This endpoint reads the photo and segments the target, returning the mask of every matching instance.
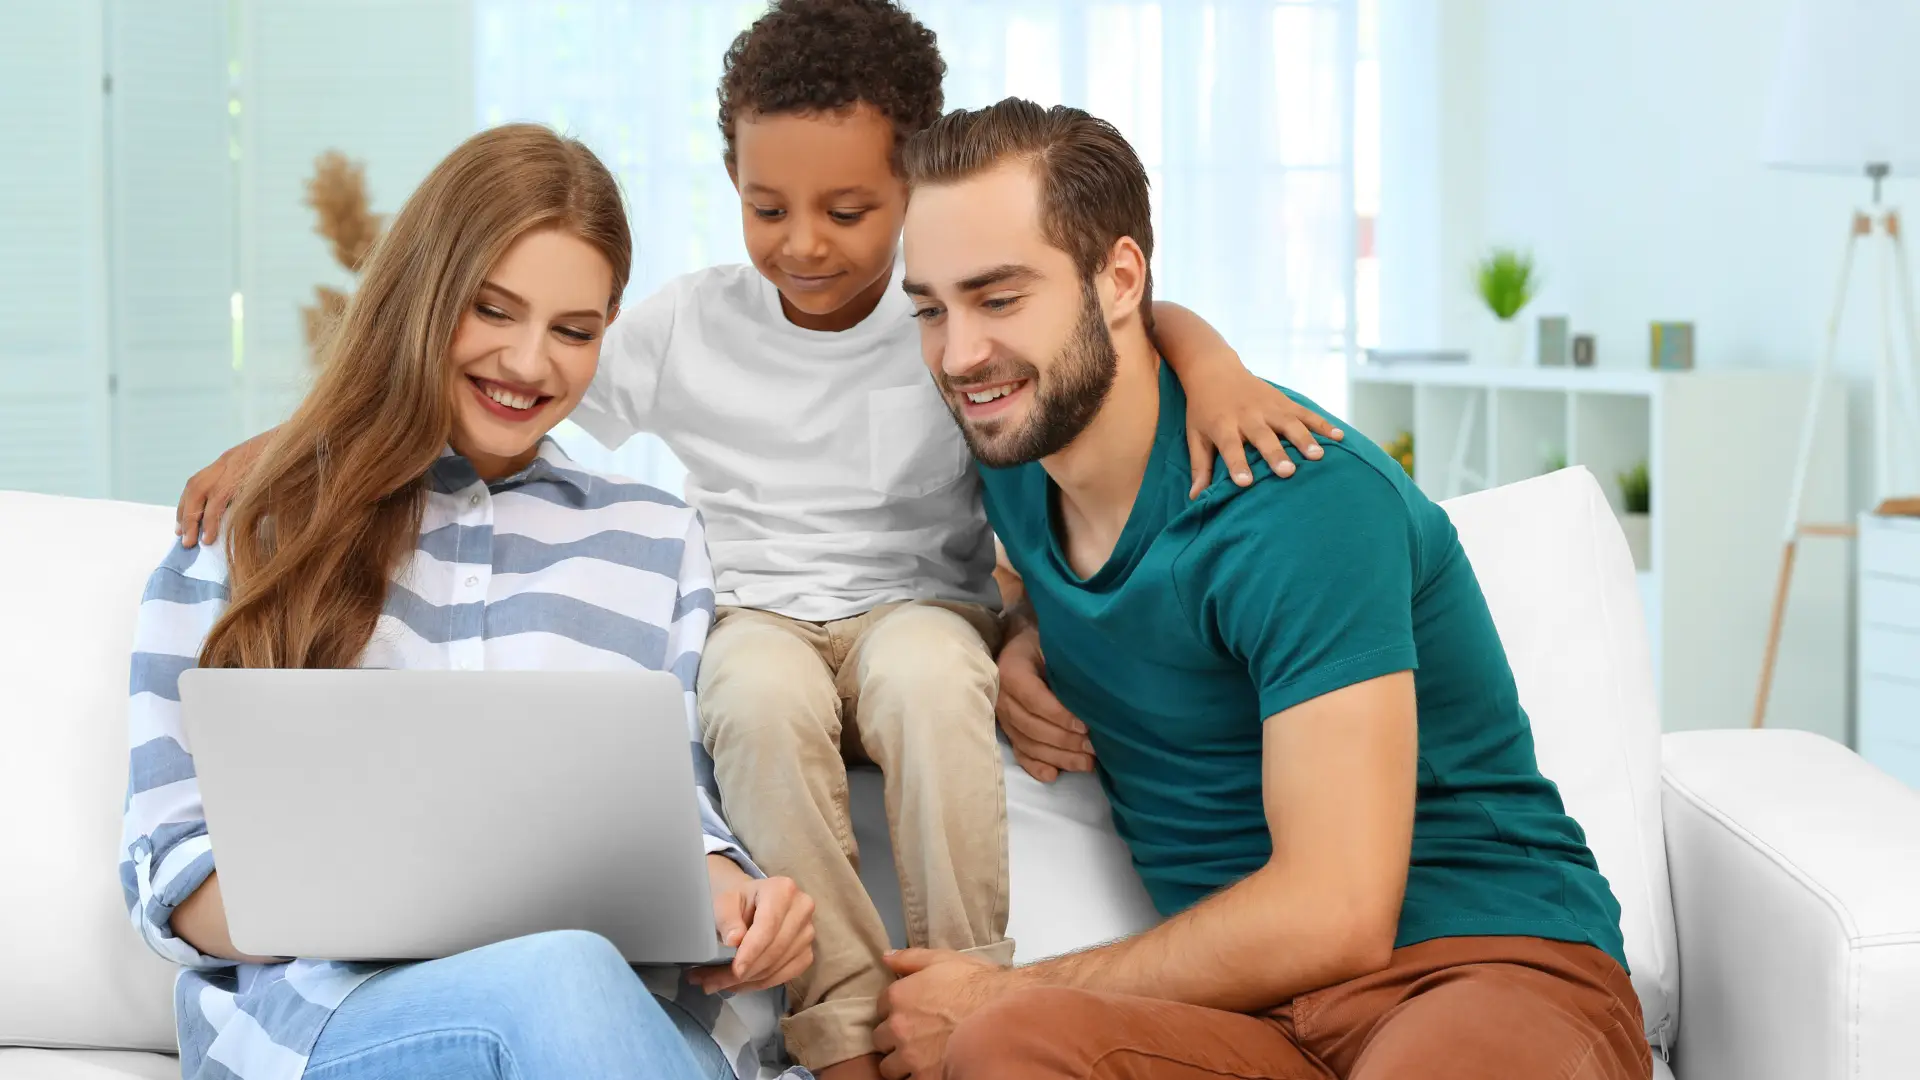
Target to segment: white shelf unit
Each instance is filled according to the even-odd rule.
[[[1920,788],[1920,518],[1886,517],[1863,513],[1859,520],[1857,660],[1858,749],[1870,762],[1913,787]]]
[[[1435,364],[1357,365],[1350,372],[1348,422],[1382,446],[1406,431],[1413,435],[1415,481],[1435,500],[1545,474],[1561,462],[1590,469],[1620,511],[1619,475],[1645,460],[1650,476],[1649,546],[1639,583],[1666,729],[1744,726],[1751,718],[1774,583],[1778,572],[1792,466],[1811,380],[1805,375],[1757,371],[1669,372]],[[1813,538],[1801,543],[1768,723],[1848,738],[1848,567],[1845,541]],[[1807,489],[1807,521],[1847,521],[1846,404],[1839,394],[1828,394]]]

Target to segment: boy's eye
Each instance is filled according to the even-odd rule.
[[[943,309],[939,307],[923,307],[917,309],[913,312],[912,317],[918,320],[925,321],[931,321],[943,313]]]
[[[837,223],[846,224],[856,223],[866,217],[867,211],[863,210],[834,210],[829,212],[829,217]]]
[[[779,219],[785,215],[785,209],[761,207],[755,206],[754,211],[755,215],[762,220],[766,220],[770,221]]]

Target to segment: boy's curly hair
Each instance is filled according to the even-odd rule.
[[[946,68],[938,50],[935,34],[891,0],[774,0],[765,14],[735,38],[724,59],[719,89],[719,126],[726,144],[725,159],[730,168],[735,162],[735,123],[742,114],[825,113],[866,102],[881,112],[895,127],[894,158],[897,172],[900,148],[908,137],[930,125],[943,111],[942,83]]]

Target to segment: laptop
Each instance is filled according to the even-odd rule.
[[[660,672],[190,669],[180,679],[183,722],[196,767],[233,944],[251,955],[361,961],[429,960],[539,931],[578,929],[599,932],[635,964],[713,964],[734,954],[718,940],[700,822],[683,692],[675,676]]]

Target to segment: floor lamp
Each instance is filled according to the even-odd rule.
[[[1876,501],[1888,499],[1899,474],[1897,417],[1911,441],[1920,439],[1920,326],[1899,212],[1881,201],[1886,179],[1920,175],[1920,67],[1910,55],[1920,36],[1920,0],[1800,0],[1791,11],[1767,117],[1764,156],[1769,167],[1863,178],[1871,183],[1871,205],[1852,215],[1833,304],[1802,427],[1752,725],[1762,727],[1772,686],[1798,542],[1803,538],[1854,536],[1851,524],[1802,522],[1802,501],[1823,396],[1829,391],[1835,350],[1856,257],[1864,253],[1877,277],[1879,346],[1873,384]],[[1904,326],[1905,356],[1896,355],[1894,323]]]

